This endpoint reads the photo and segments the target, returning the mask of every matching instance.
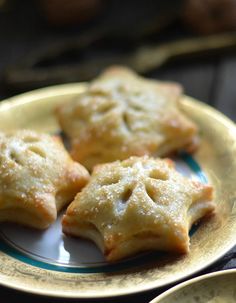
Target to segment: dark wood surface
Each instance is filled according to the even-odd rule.
[[[234,121],[236,121],[236,54],[223,54],[219,57],[213,57],[207,60],[204,57],[197,60],[183,60],[177,64],[169,64],[151,72],[148,76],[158,79],[176,81],[182,84],[185,89],[185,93],[211,105],[219,110]],[[10,89],[5,85],[3,77],[5,69],[11,64],[15,63],[20,59],[36,48],[44,47],[50,40],[58,41],[65,35],[68,37],[67,33],[62,31],[53,29],[47,26],[39,20],[36,13],[26,8],[25,15],[16,14],[16,11],[7,10],[0,13],[0,98],[2,99],[16,94],[16,91]],[[46,302],[84,302],[79,300],[71,300],[48,298],[26,294],[2,287],[0,287],[0,302]],[[147,293],[141,293],[137,295],[115,299],[102,300],[101,302],[148,302],[165,289],[151,291]],[[236,267],[236,246],[227,256],[202,272],[203,273]],[[94,302],[90,299],[89,302]]]

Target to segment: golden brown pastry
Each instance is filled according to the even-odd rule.
[[[167,159],[156,159],[145,157],[132,157],[126,160],[96,166],[89,182],[82,192],[78,193],[74,200],[69,206],[63,218],[63,232],[70,235],[91,239],[104,253],[107,260],[112,261],[118,260],[142,251],[157,250],[184,253],[189,252],[189,231],[193,223],[214,211],[215,207],[212,198],[212,187],[186,178],[176,171],[172,161]]]
[[[9,221],[41,229],[46,228],[56,219],[58,211],[72,200],[76,194],[88,181],[89,175],[86,169],[78,163],[74,162],[64,148],[59,138],[37,133],[29,130],[20,130],[13,133],[5,134],[1,133],[0,138],[0,222]]]
[[[113,161],[118,159],[122,160],[134,155],[140,156],[145,155],[154,155],[162,156],[174,151],[185,148],[194,147],[197,130],[197,126],[191,121],[180,111],[178,102],[181,95],[181,87],[176,84],[144,79],[125,67],[114,67],[105,71],[101,76],[91,83],[86,91],[71,102],[62,105],[57,111],[57,115],[61,126],[64,132],[68,135],[72,142],[72,157],[90,169],[96,164]]]

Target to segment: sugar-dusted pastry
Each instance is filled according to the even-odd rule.
[[[127,68],[121,67],[112,67],[104,72],[101,76],[91,83],[86,91],[78,96],[72,101],[65,104],[58,108],[57,113],[58,119],[63,130],[71,140],[72,150],[72,157],[90,169],[96,164],[101,163],[114,161],[118,159],[122,160],[134,155],[138,156],[147,155],[163,156],[180,149],[192,149],[196,142],[197,126],[191,121],[180,111],[179,104],[182,89],[178,84],[148,80],[139,76]]]
[[[0,222],[9,221],[41,229],[46,228],[56,219],[58,211],[72,200],[76,194],[88,181],[89,175],[86,169],[78,163],[74,162],[64,148],[59,138],[44,134],[40,134],[29,130],[21,130],[7,134],[1,133],[0,138]]]
[[[157,250],[184,253],[189,252],[189,231],[193,223],[214,211],[215,207],[212,197],[212,187],[186,178],[176,171],[172,161],[167,159],[156,159],[145,157],[132,157],[126,160],[96,166],[88,184],[75,198],[68,208],[62,222],[64,233],[75,236],[92,239],[103,252],[108,261],[114,261],[146,250]]]

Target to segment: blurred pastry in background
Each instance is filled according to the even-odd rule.
[[[236,0],[187,0],[183,12],[183,19],[185,24],[190,27],[195,31],[202,34],[208,34],[215,33],[232,30],[236,30]]]
[[[89,21],[95,17],[100,12],[102,5],[103,0],[69,0],[71,1],[63,0],[40,0],[43,12],[49,22],[54,25],[67,25],[78,24],[83,23]]]

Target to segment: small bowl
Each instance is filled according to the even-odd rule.
[[[229,269],[231,270],[226,270],[215,272],[197,277],[184,282],[168,290],[157,297],[149,303],[212,303],[236,303],[236,269]]]

